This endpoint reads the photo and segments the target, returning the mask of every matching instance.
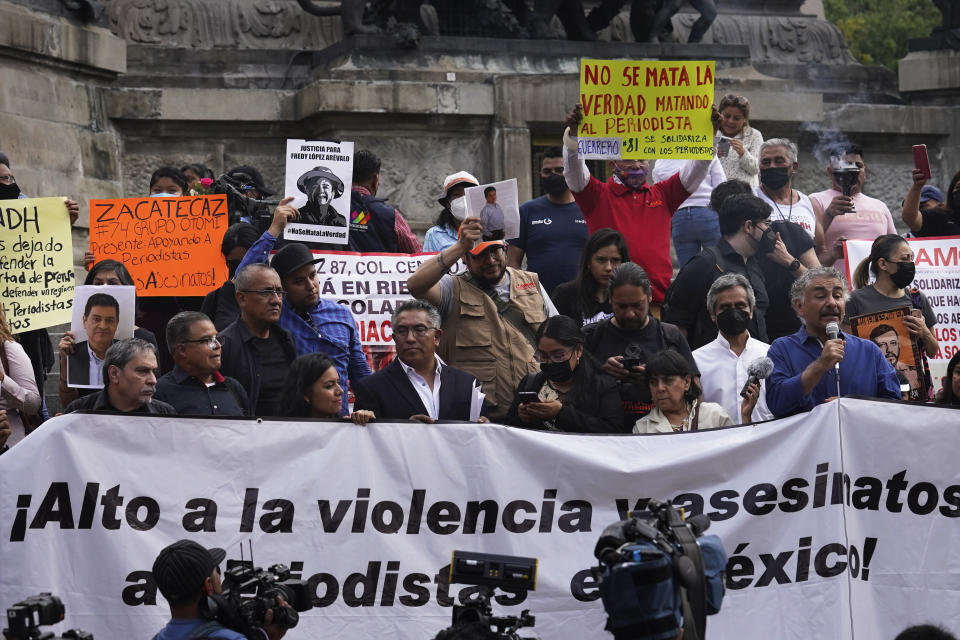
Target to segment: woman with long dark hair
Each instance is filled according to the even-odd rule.
[[[339,383],[339,375],[332,360],[324,354],[314,353],[300,356],[291,363],[283,391],[277,404],[277,415],[282,417],[341,418],[342,396],[344,392]],[[359,410],[346,417],[356,424],[363,425],[376,417],[372,411]]]
[[[7,438],[6,446],[11,446],[24,438],[30,428],[38,425],[24,423],[24,417],[28,422],[40,412],[41,396],[30,359],[22,347],[15,339],[4,318],[2,307],[0,305],[0,410],[5,410],[12,434]]]
[[[507,424],[536,429],[573,432],[614,433],[623,432],[623,410],[616,381],[602,372],[593,357],[584,350],[584,338],[576,321],[566,316],[558,315],[549,318],[539,326],[536,336],[537,350],[535,356],[540,363],[541,372],[529,374],[522,379],[506,419]]]
[[[854,289],[845,305],[845,326],[850,327],[846,318],[900,308],[906,306],[922,310],[922,318],[907,316],[903,319],[911,335],[918,339],[928,357],[934,357],[939,348],[938,341],[931,328],[937,323],[936,316],[923,293],[910,286],[915,276],[914,254],[908,241],[896,234],[885,234],[876,238],[871,247],[870,255],[857,266],[853,274]],[[876,277],[874,283],[869,283],[870,272]]]
[[[574,319],[581,326],[613,316],[607,286],[610,275],[617,266],[630,261],[627,244],[622,234],[610,228],[602,228],[593,233],[588,239],[581,255],[580,265],[577,278],[572,281],[558,285],[550,295],[559,313]]]
[[[960,351],[957,351],[949,361],[946,372],[946,376],[943,381],[943,386],[942,393],[938,395],[937,403],[948,405],[960,406]]]
[[[700,387],[693,379],[693,371],[685,358],[673,349],[666,349],[647,361],[645,373],[655,408],[635,423],[633,433],[665,433],[685,431],[693,431],[733,425],[732,419],[720,404],[702,401]]]

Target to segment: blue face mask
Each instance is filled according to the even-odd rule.
[[[176,194],[168,193],[160,192],[162,193],[153,193],[148,197],[181,197]]]

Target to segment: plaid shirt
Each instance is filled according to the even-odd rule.
[[[371,371],[362,350],[355,318],[347,307],[321,298],[315,306],[308,311],[308,320],[301,317],[285,300],[277,324],[291,334],[298,356],[319,352],[331,357],[340,379],[339,383],[344,391],[342,402],[342,410],[345,415],[348,410],[347,379],[354,381],[370,375]],[[265,231],[259,240],[251,246],[237,270],[256,262],[267,263],[270,252],[278,239]]]

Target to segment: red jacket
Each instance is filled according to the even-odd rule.
[[[662,302],[673,273],[672,263],[670,258],[671,216],[690,195],[681,182],[678,173],[653,185],[647,185],[636,191],[625,186],[612,178],[605,184],[592,176],[584,191],[573,194],[592,233],[601,228],[613,228],[623,234],[627,242],[631,260],[643,267],[651,281],[653,302]]]

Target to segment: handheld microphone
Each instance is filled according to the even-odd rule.
[[[831,322],[826,325],[825,330],[829,340],[838,339],[840,330],[837,322]],[[835,365],[835,371],[837,382],[837,396],[840,397],[839,368],[839,361]]]
[[[768,379],[773,370],[773,364],[771,359],[765,357],[754,360],[748,367],[747,371],[748,375],[748,379],[739,393],[741,397],[745,397],[750,384],[759,384],[761,380]]]

